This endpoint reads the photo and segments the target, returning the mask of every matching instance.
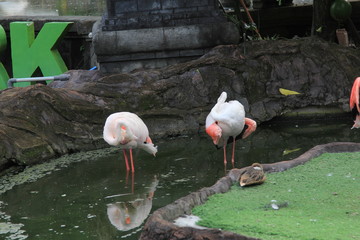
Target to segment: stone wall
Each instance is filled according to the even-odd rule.
[[[146,0],[107,0],[107,10],[101,22],[94,26],[94,51],[97,57],[98,66],[103,73],[111,73],[130,72],[136,69],[148,69],[159,68],[195,59],[202,56],[211,48],[220,45],[238,43],[239,37],[238,31],[234,24],[227,21],[216,0]]]
[[[164,27],[171,27],[196,24],[204,24],[215,23],[219,21],[224,21],[224,17],[222,13],[218,11],[218,5],[217,0],[195,0],[191,1],[187,0],[107,0],[107,14],[104,18],[102,30],[107,31],[112,31],[134,29]]]
[[[136,69],[150,69],[159,68],[196,59],[208,52],[212,48],[218,45],[234,44],[238,42],[238,33],[236,27],[232,23],[224,22],[220,22],[216,24],[202,24],[173,27],[148,28],[132,30],[114,31],[101,31],[101,25],[96,24],[93,31],[94,35],[93,42],[94,50],[100,70],[104,73],[111,73],[130,72]]]

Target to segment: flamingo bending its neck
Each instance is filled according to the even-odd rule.
[[[227,92],[222,92],[215,105],[211,111],[208,115],[206,119],[206,133],[212,138],[213,142],[216,146],[223,146],[224,154],[224,166],[227,162],[226,155],[226,146],[230,137],[234,138],[233,139],[232,156],[231,161],[234,167],[235,143],[238,138],[242,138],[243,139],[249,136],[252,132],[256,130],[256,122],[249,118],[245,118],[245,113],[243,105],[239,101],[235,100],[230,101],[226,103],[227,96]]]
[[[353,117],[354,121],[354,126],[353,124],[352,129],[355,128],[359,128],[360,126],[360,110],[359,101],[360,95],[359,97],[360,90],[359,92],[360,86],[360,77],[357,77],[354,82],[352,88],[350,96],[350,109],[352,112]]]
[[[128,112],[118,112],[112,114],[107,118],[104,126],[103,135],[104,140],[109,144],[113,146],[118,146],[123,150],[125,161],[127,171],[131,170],[130,169],[126,152],[128,148],[130,157],[131,167],[132,172],[134,172],[134,166],[132,153],[132,149],[138,148],[142,149],[155,156],[157,152],[157,147],[155,147],[149,135],[148,129],[144,122],[136,114]]]

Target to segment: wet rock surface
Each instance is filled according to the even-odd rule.
[[[104,75],[97,71],[70,70],[71,79],[66,82],[53,82],[47,86],[37,85],[21,88],[6,89],[0,92],[1,111],[0,116],[0,171],[12,165],[30,165],[68,153],[105,147],[106,143],[102,139],[102,130],[106,117],[113,112],[128,111],[137,113],[149,127],[150,135],[154,139],[202,132],[206,116],[222,91],[228,92],[228,100],[236,99],[243,103],[248,117],[253,118],[259,123],[269,120],[286,112],[309,106],[330,106],[348,111],[348,99],[353,80],[360,75],[360,50],[343,47],[316,39],[307,38],[294,40],[260,41],[247,42],[246,45],[233,45],[219,46],[199,59],[155,70],[136,71],[131,73]],[[302,93],[298,95],[285,96],[279,93],[279,87]]]

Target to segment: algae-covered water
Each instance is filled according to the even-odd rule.
[[[210,139],[204,136],[188,137],[154,141],[159,150],[156,158],[142,151],[135,152],[135,174],[127,176],[121,150],[112,148],[68,155],[40,165],[27,168],[22,173],[0,177],[0,239],[102,239],[138,239],[143,225],[147,217],[151,212],[203,187],[211,186],[225,174],[222,157],[222,150],[216,150]],[[237,144],[235,167],[240,168],[255,162],[268,163],[295,158],[315,145],[338,141],[360,141],[360,131],[350,130],[352,123],[350,118],[344,120],[324,123],[324,121],[288,123],[272,123],[261,125],[253,135]]]
[[[218,228],[266,240],[297,239],[295,240],[308,239],[328,240],[345,239],[360,239],[360,171],[360,152],[354,153],[326,153],[305,164],[280,173],[267,174],[267,180],[263,185],[247,188],[240,188],[238,184],[234,185],[228,193],[212,195],[206,203],[193,209],[193,213],[202,219],[198,224],[208,227]]]

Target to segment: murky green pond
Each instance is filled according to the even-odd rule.
[[[127,176],[121,150],[115,148],[76,154],[60,158],[47,163],[32,167],[19,174],[0,178],[0,239],[105,239],[138,239],[143,223],[151,212],[193,191],[212,185],[225,174],[222,158],[222,150],[216,150],[210,139],[205,137],[185,137],[154,142],[158,145],[159,152],[155,158],[145,152],[139,151],[134,154],[136,172]],[[237,144],[236,157],[236,167],[246,166],[256,161],[266,163],[292,159],[316,145],[337,141],[351,141],[358,142],[360,138],[360,130],[350,130],[352,123],[350,119],[333,122],[318,121],[313,123],[303,122],[287,124],[273,124],[261,125],[253,135]],[[36,176],[42,176],[36,180]]]

